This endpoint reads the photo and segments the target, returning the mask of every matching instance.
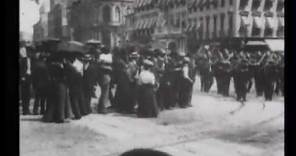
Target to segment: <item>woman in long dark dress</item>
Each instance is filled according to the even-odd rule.
[[[143,63],[144,63],[144,67],[139,76],[138,85],[139,85],[138,90],[138,105],[137,116],[145,118],[145,117],[149,118],[150,117],[157,117],[159,112],[157,102],[154,88],[155,86],[155,77],[151,69],[154,63],[148,60],[144,60]]]
[[[133,113],[133,96],[131,92],[131,87],[129,82],[130,82],[127,71],[128,67],[127,62],[127,56],[125,52],[125,51],[122,50],[120,53],[120,57],[119,55],[114,61],[114,69],[113,71],[116,79],[115,80],[116,86],[117,84],[114,101],[114,106],[117,111],[121,113]]]
[[[63,123],[65,118],[65,108],[67,100],[67,90],[66,81],[63,64],[61,60],[55,60],[49,64],[50,80],[50,86],[52,86],[48,88],[48,93],[49,91],[48,98],[47,96],[48,101],[45,114],[44,113],[43,121],[48,122],[52,122]]]

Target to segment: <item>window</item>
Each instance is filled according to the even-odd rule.
[[[265,3],[264,10],[266,11],[271,9],[273,5],[273,0],[266,0]]]
[[[228,23],[229,27],[228,25],[229,28],[229,32],[228,33],[230,37],[232,35],[233,27],[233,13],[229,13],[229,19]]]
[[[265,28],[264,35],[264,36],[269,37],[271,37],[273,34],[273,29],[271,28]]]
[[[229,5],[232,6],[233,4],[233,0],[229,0]]]
[[[277,11],[282,11],[284,7],[284,1],[283,0],[279,0],[277,6]]]
[[[212,3],[215,9],[218,7],[218,0],[214,0]]]
[[[199,25],[200,23],[199,34],[199,38],[202,39],[203,39],[203,19],[201,16],[199,23],[200,21]]]
[[[277,36],[282,36],[280,37],[284,36],[284,26],[280,26],[277,31]]]
[[[119,7],[116,7],[115,10],[114,18],[116,22],[120,22],[120,11]]]
[[[263,0],[253,0],[252,9],[253,10],[257,10],[259,7],[262,1]]]
[[[103,7],[103,20],[106,24],[107,23],[111,22],[111,8],[107,5]]]
[[[210,0],[207,0],[206,3],[206,7],[209,11],[210,7]]]
[[[208,15],[206,18],[206,37],[208,40],[209,36],[209,28],[210,24],[209,26],[210,18]]]
[[[261,29],[256,27],[254,27],[252,31],[252,36],[259,36],[261,31]]]
[[[242,10],[244,10],[247,6],[249,2],[249,0],[242,0],[238,1],[240,2],[239,8]]]
[[[252,37],[253,36],[259,36],[261,32],[262,25],[262,21],[261,18],[255,17],[253,23]]]
[[[221,7],[224,7],[225,5],[225,0],[221,0]]]
[[[214,38],[216,38],[217,32],[217,17],[215,14],[213,18],[214,22],[213,35]]]
[[[225,15],[223,12],[220,16],[220,31],[221,37],[223,35],[224,29],[224,25]]]

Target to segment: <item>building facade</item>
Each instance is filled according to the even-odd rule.
[[[284,35],[284,0],[135,0],[133,11],[127,18],[129,39],[145,42],[143,43],[154,42],[163,43],[167,48],[171,47],[175,47],[180,51],[195,51],[200,46],[204,44],[216,44],[225,45],[230,47],[234,47],[243,41],[250,40],[279,39],[283,41]],[[153,18],[157,18],[157,19],[154,25]]]
[[[130,0],[80,0],[82,1],[77,1],[72,4],[69,10],[69,22],[71,26],[70,30],[72,34],[73,40],[84,42],[88,40],[93,39],[99,40],[105,45],[109,47],[119,46],[121,42],[125,37],[124,28],[126,14],[129,9],[131,9],[132,1]]]
[[[33,27],[33,40],[35,41],[39,41],[44,39],[48,37],[49,36],[48,27],[49,27],[48,22],[48,14],[50,10],[49,0],[41,0],[43,1],[39,1],[40,8],[39,10],[40,18],[38,22]]]
[[[134,7],[132,12],[127,16],[128,26],[128,35],[130,40],[134,42],[138,42],[146,44],[149,43],[154,47],[157,47],[169,49],[176,49],[180,51],[184,51],[186,47],[186,36],[183,32],[187,25],[186,21],[187,9],[186,4],[186,0],[134,0]]]
[[[188,31],[195,34],[199,44],[210,43],[214,43],[233,46],[240,43],[243,40],[260,40],[270,38],[283,40],[284,36],[284,0],[193,0],[188,6],[188,19],[189,27]]]
[[[48,14],[48,37],[54,38],[58,38],[64,40],[71,40],[71,34],[69,22],[69,17],[68,19],[69,13],[69,6],[76,0],[50,0],[50,10]]]
[[[42,26],[41,20],[39,20],[35,25],[34,23],[33,30],[33,41],[40,41],[44,39],[44,30]]]

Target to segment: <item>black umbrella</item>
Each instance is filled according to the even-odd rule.
[[[83,43],[75,41],[69,41],[65,42],[62,42],[58,45],[57,50],[57,51],[61,52],[70,53],[78,53],[85,54],[87,51]]]

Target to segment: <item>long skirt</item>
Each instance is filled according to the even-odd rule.
[[[156,99],[155,92],[153,86],[154,85],[147,84],[143,84],[145,85],[140,85],[138,89],[138,105],[137,116],[140,117],[146,118],[153,117],[157,117],[159,112]]]
[[[127,74],[123,72],[119,72],[121,73],[117,73],[117,85],[115,94],[114,105],[116,110],[120,112],[132,112],[134,108],[133,103],[133,96],[131,90],[131,84],[129,81]]]
[[[49,94],[48,95],[48,102],[45,114],[43,118],[44,121],[47,122],[56,122],[60,123],[64,122],[65,116],[65,110],[67,99],[67,88],[65,83],[61,81],[57,81],[52,84],[52,89],[51,89]]]

